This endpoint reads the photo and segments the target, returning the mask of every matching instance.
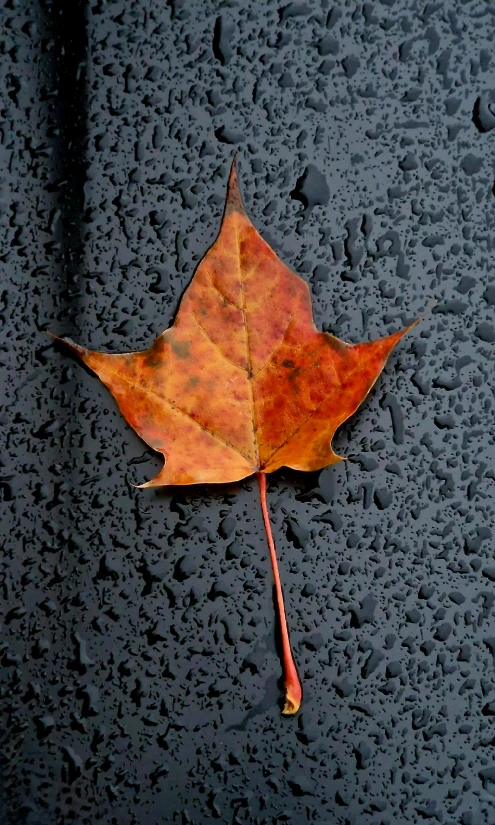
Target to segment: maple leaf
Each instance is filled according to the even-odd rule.
[[[127,421],[147,444],[163,455],[165,462],[157,476],[140,487],[233,482],[256,473],[259,482],[262,508],[275,583],[282,642],[285,691],[284,714],[296,713],[301,703],[302,689],[291,649],[275,550],[266,503],[266,475],[283,466],[311,472],[343,460],[332,449],[332,439],[337,428],[356,411],[378,378],[393,347],[414,324],[377,341],[352,345],[315,328],[308,285],[281,261],[251,223],[242,204],[234,160],[229,179],[226,204],[219,235],[198,266],[193,279],[182,298],[175,321],[146,351],[117,354],[93,352],[65,338],[60,338],[96,373],[112,393]]]

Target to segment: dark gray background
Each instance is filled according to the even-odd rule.
[[[484,2],[193,2],[4,0],[0,33],[2,60],[0,129],[3,405],[1,590],[4,615],[1,642],[2,775],[0,805],[7,825],[102,822],[107,825],[316,823],[320,825],[398,825],[429,820],[450,825],[493,825],[495,819],[493,468],[494,138],[494,6]],[[256,226],[287,264],[310,282],[317,325],[350,341],[368,340],[394,331],[439,300],[437,308],[397,347],[365,406],[339,433],[335,447],[352,460],[318,474],[278,473],[270,478],[269,497],[295,651],[305,689],[303,710],[296,718],[280,717],[280,673],[267,549],[254,480],[223,487],[139,491],[131,485],[153,477],[161,463],[126,424],[103,385],[44,334],[47,329],[98,349],[120,351],[144,348],[171,322],[180,296],[219,228],[229,166],[236,146],[246,207]]]

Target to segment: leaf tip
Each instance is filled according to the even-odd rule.
[[[226,206],[225,210],[226,214],[236,211],[242,214],[246,214],[241,195],[237,173],[237,153],[235,153],[233,158],[229,176],[227,193]]]
[[[439,303],[439,299],[435,299],[424,311],[421,315],[406,327],[402,332],[403,336],[412,329],[422,321],[423,321],[426,316],[432,312]]]
[[[144,489],[153,487],[160,486],[160,482],[157,480],[161,474],[161,470],[160,473],[154,478],[149,481],[139,484],[135,484],[132,482],[128,482],[136,489]]]
[[[66,346],[71,350],[75,352],[81,356],[89,351],[86,348],[79,345],[73,341],[69,338],[61,337],[54,334],[49,331],[45,331],[49,336],[56,341]]]

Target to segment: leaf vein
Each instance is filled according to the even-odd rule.
[[[244,287],[244,280],[241,271],[241,260],[240,245],[239,228],[237,219],[235,224],[236,230],[236,235],[238,250],[239,274],[239,279],[241,287],[243,320],[243,326],[245,331],[246,347],[249,368],[248,371],[248,381],[250,392],[251,419],[253,436],[253,444],[255,451],[257,465],[259,466],[260,462],[259,446],[257,438],[257,430],[255,412],[255,404],[252,377],[253,373],[249,329],[246,317],[246,299]]]
[[[150,389],[128,378],[119,372],[111,369],[107,368],[108,373],[118,376],[119,379],[125,381],[131,386],[141,390],[147,394],[156,397],[176,411],[187,417],[203,431],[207,433],[228,447],[252,465],[250,458],[243,453],[233,444],[195,419],[191,414],[182,409],[169,399]]]
[[[221,291],[216,285],[213,280],[212,272],[207,268],[207,273],[209,277],[211,287],[219,294],[223,301],[234,308],[238,310],[242,310],[242,308],[228,299]]]
[[[320,411],[323,406],[329,401],[327,396],[322,403],[312,410],[309,414],[289,435],[270,455],[264,462],[266,466],[278,452],[292,439],[313,416]],[[371,391],[379,376],[378,374],[366,393],[360,401],[358,406],[358,408]],[[347,377],[363,371],[360,369],[356,369],[348,373]],[[336,428],[351,416],[354,412],[350,412],[336,427]],[[342,383],[339,379],[335,389],[339,389],[342,385]]]
[[[205,328],[201,324],[193,310],[192,314],[196,323],[198,327],[208,340],[215,348],[219,352],[223,359],[235,367],[247,373],[247,368],[241,366],[230,359],[225,355],[219,344],[215,342]]]
[[[246,308],[246,311],[249,313],[256,309],[267,300],[268,296],[273,292],[278,284],[280,279],[276,279],[278,280],[273,284],[270,287],[265,293],[260,301],[257,302],[257,303]]]
[[[291,324],[293,319],[293,313],[291,313],[286,327],[282,338],[280,342],[276,348],[271,352],[268,358],[262,366],[253,374],[253,378],[257,377],[268,365],[275,355],[284,344],[286,335]],[[295,347],[295,349],[303,349],[300,347]]]

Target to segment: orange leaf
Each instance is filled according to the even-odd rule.
[[[259,478],[264,520],[269,539],[282,635],[286,694],[285,713],[296,713],[301,700],[301,688],[289,644],[281,587],[266,506],[266,474],[283,466],[313,472],[343,459],[333,451],[331,441],[337,428],[356,411],[378,378],[393,347],[413,325],[372,343],[348,344],[327,333],[318,332],[314,324],[308,285],[282,262],[254,228],[242,205],[234,161],[229,180],[226,206],[218,238],[205,255],[181,301],[175,322],[146,351],[121,354],[96,353],[62,338],[100,378],[114,396],[126,420],[151,447],[162,454],[166,462],[157,476],[141,487],[233,482],[256,473]]]

